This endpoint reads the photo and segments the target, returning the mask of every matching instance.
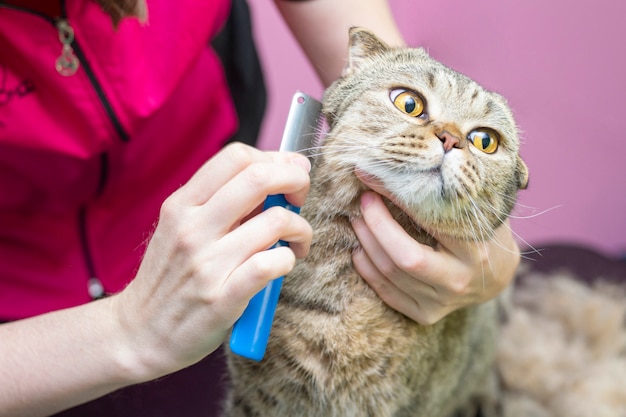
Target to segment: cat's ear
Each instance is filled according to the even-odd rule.
[[[527,166],[522,159],[518,155],[517,160],[517,168],[516,172],[517,176],[518,186],[519,189],[526,189],[528,185],[529,179],[529,172]]]
[[[364,61],[375,55],[388,50],[390,47],[383,42],[371,32],[366,29],[357,27],[352,27],[349,32],[349,53],[347,66],[345,67],[342,75],[349,75],[357,71]]]

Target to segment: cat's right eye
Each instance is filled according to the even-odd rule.
[[[425,107],[425,104],[422,98],[416,93],[412,91],[403,89],[395,89],[390,92],[390,98],[396,108],[397,108],[404,113],[412,117],[419,117],[423,115]]]

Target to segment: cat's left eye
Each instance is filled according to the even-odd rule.
[[[396,108],[397,108],[408,115],[414,117],[420,117],[424,112],[425,104],[422,98],[416,93],[412,91],[403,89],[395,89],[390,92],[390,98]]]
[[[468,136],[468,140],[477,148],[483,152],[490,154],[495,152],[498,148],[499,142],[498,134],[494,131],[490,129],[484,128],[472,130]]]

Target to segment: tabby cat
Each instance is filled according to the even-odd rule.
[[[324,92],[323,108],[330,130],[313,164],[311,191],[302,212],[315,231],[310,255],[299,263],[285,279],[265,359],[258,363],[230,354],[228,359],[232,386],[225,412],[228,417],[251,416],[327,417],[340,416],[402,416],[447,417],[480,401],[485,405],[494,400],[493,363],[497,325],[496,307],[494,301],[455,312],[430,327],[418,324],[385,305],[354,269],[350,257],[359,244],[349,220],[359,215],[359,198],[366,187],[355,177],[355,168],[380,179],[392,194],[397,205],[387,202],[395,217],[416,240],[435,246],[435,240],[416,225],[461,239],[480,241],[490,237],[494,228],[501,224],[513,207],[517,191],[527,185],[527,168],[518,155],[519,142],[516,125],[504,99],[430,58],[422,48],[391,48],[365,29],[354,28],[350,32],[349,61],[343,76]]]

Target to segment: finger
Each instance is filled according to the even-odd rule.
[[[383,275],[387,277],[395,275],[398,271],[398,269],[374,235],[371,232],[363,218],[358,217],[351,220],[352,227],[359,241],[361,248],[358,252],[378,271]]]
[[[237,262],[241,263],[252,254],[260,251],[267,250],[280,240],[288,242],[296,257],[301,258],[308,255],[312,238],[312,228],[306,220],[297,214],[281,207],[273,207],[252,218],[222,238],[219,242],[224,246],[225,252],[231,251],[238,257]]]
[[[300,216],[280,207],[274,207],[256,216],[221,238],[217,244],[208,249],[204,257],[207,264],[210,264],[215,271],[220,271],[222,277],[227,278],[235,270],[259,253],[267,251],[279,240],[289,241],[292,256],[302,257],[308,254],[312,236],[312,230],[309,224]]]
[[[368,250],[369,254],[374,262],[388,278],[393,279],[399,270],[406,272],[429,286],[433,287],[439,295],[437,299],[444,305],[451,296],[456,297],[470,293],[473,275],[464,264],[445,248],[434,250],[430,246],[422,244],[414,240],[393,218],[379,195],[372,192],[367,192],[362,195],[361,206],[362,217],[373,237],[377,241],[380,248],[385,248],[384,252],[389,258],[392,266],[380,255]]]
[[[304,203],[310,184],[308,174],[300,168],[293,165],[260,163],[256,163],[249,166],[218,190],[214,195],[201,209],[208,223],[207,227],[213,232],[222,235],[230,231],[252,212],[271,194],[284,194],[289,203],[300,206]]]
[[[371,232],[364,220],[358,218],[352,219],[352,225],[359,240],[363,252],[360,257],[365,259],[364,266],[370,264],[363,272],[370,272],[372,276],[363,276],[369,283],[369,279],[375,280],[377,275],[382,276],[396,287],[414,299],[418,300],[431,299],[440,299],[436,289],[431,286],[424,283],[420,282],[419,277],[410,275],[410,271],[404,271],[399,267],[395,263]]]
[[[493,237],[490,242],[488,249],[491,249],[489,256],[491,260],[495,270],[500,271],[502,282],[506,287],[510,283],[518,267],[521,260],[521,253],[519,245],[515,239],[508,218],[503,224],[496,229]]]
[[[442,252],[448,253],[465,263],[474,264],[479,263],[481,259],[485,257],[486,253],[485,247],[486,246],[484,242],[467,241],[434,232],[433,235],[438,242],[437,249]]]
[[[425,231],[436,238],[440,245],[440,249],[453,255],[465,262],[471,262],[475,263],[484,258],[484,250],[481,250],[482,247],[471,242],[463,241],[452,237],[439,234],[436,230],[429,230],[425,229]],[[393,197],[384,187],[383,183],[377,178],[360,171],[355,172],[360,180],[378,194],[383,195],[398,204]],[[421,224],[420,227],[425,228]]]
[[[290,164],[301,167],[307,172],[310,170],[310,164],[306,157],[295,153],[285,152],[263,152],[249,146],[237,142],[226,147],[203,165],[192,177],[187,183],[176,192],[177,198],[189,205],[201,205],[207,201],[224,185],[247,167],[255,163],[275,163]]]
[[[392,281],[388,279],[382,274],[371,260],[364,250],[360,249],[353,252],[353,263],[356,270],[359,274],[385,303],[396,310],[408,316],[415,315],[419,308],[416,300],[410,297],[404,292],[394,285]]]
[[[423,296],[411,296],[388,279],[379,271],[363,250],[358,250],[353,253],[353,262],[356,270],[384,302],[396,311],[421,324],[428,325],[435,323],[451,311],[448,307],[438,305],[432,302],[432,297],[426,294],[434,290],[416,280],[415,287],[421,287],[425,289]]]
[[[379,195],[383,195],[398,205],[391,194],[387,191],[380,180],[362,171],[356,170],[356,174],[362,182],[374,191],[364,193],[361,200],[361,213],[375,239],[380,242],[379,246],[386,248],[392,262],[400,270],[408,271],[428,285],[438,290],[445,286],[445,278],[453,275],[458,268],[458,261],[453,258],[446,252],[436,252],[430,246],[422,244],[414,240],[394,219]],[[387,270],[383,263],[384,259],[376,256],[375,260],[383,270]]]
[[[387,289],[386,287],[387,283],[391,283],[396,288],[415,300],[424,303],[428,300],[431,303],[437,303],[440,298],[436,288],[420,281],[418,277],[413,276],[397,267],[393,261],[385,252],[383,248],[372,234],[363,220],[357,218],[352,221],[353,227],[361,244],[362,250],[358,251],[358,256],[354,259],[360,263],[359,270],[365,280],[372,283],[383,292]]]
[[[361,214],[367,228],[357,226],[360,240],[362,238],[371,250],[367,250],[373,261],[388,278],[398,270],[410,271],[421,277],[437,275],[438,270],[432,261],[435,254],[431,247],[420,243],[415,240],[395,221],[379,195],[372,192],[365,192],[361,199]],[[388,256],[389,262],[383,257]]]
[[[251,298],[266,286],[270,280],[288,274],[293,268],[295,264],[296,258],[292,250],[286,246],[256,253],[235,269],[231,273],[223,284],[223,289],[229,298],[237,304],[235,300],[239,301],[237,308],[235,319],[239,316]]]
[[[397,267],[389,256],[386,255],[384,249],[378,243],[375,238],[370,232],[363,220],[355,219],[351,222],[361,245],[362,249],[354,253],[359,255],[353,259],[361,263],[358,270],[363,273],[362,276],[366,281],[380,284],[381,286],[385,286],[387,281],[410,297],[421,302],[426,302],[426,300],[439,300],[440,296],[437,291],[433,286],[421,282],[418,277],[413,276]],[[382,292],[386,288],[381,288]]]
[[[496,229],[491,237],[483,242],[467,242],[447,236],[437,236],[438,243],[449,251],[461,259],[474,262],[479,261],[487,257],[491,251],[497,249],[512,253],[515,257],[519,256],[519,248],[512,235],[508,220]]]
[[[520,254],[519,247],[513,237],[508,222],[496,229],[491,239],[483,242],[461,242],[448,238],[440,238],[441,250],[449,253],[462,261],[475,277],[482,278],[478,290],[483,301],[494,297],[510,284],[520,260]]]

